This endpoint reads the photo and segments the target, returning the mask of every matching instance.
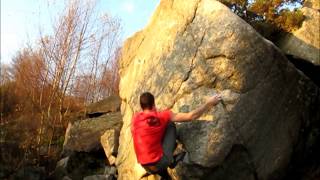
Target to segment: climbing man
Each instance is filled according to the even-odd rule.
[[[214,95],[207,99],[206,102],[191,112],[185,113],[173,113],[171,110],[157,111],[155,104],[154,97],[150,92],[145,92],[140,95],[140,104],[142,111],[135,114],[132,119],[131,131],[133,136],[134,147],[138,162],[145,168],[148,173],[153,174],[158,174],[165,178],[168,178],[167,167],[174,168],[178,161],[182,160],[185,154],[185,151],[174,156],[173,153],[176,147],[176,128],[174,122],[184,122],[193,120],[198,118],[208,109],[218,104],[221,99],[221,94]]]

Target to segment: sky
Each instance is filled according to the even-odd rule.
[[[9,64],[12,58],[21,48],[25,47],[27,43],[35,43],[39,37],[40,28],[43,34],[50,34],[54,19],[63,9],[65,0],[1,0],[1,44],[1,63]],[[122,31],[122,39],[124,40],[143,28],[147,24],[158,4],[160,0],[98,0],[97,10],[102,13],[107,13],[114,17],[121,19]]]

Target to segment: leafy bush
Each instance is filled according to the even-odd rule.
[[[304,15],[303,14],[300,10],[292,11],[286,10],[282,10],[284,11],[281,11],[279,16],[274,20],[275,24],[276,24],[283,30],[287,32],[291,32],[299,28],[301,25],[304,19]]]
[[[274,36],[280,32],[292,32],[300,27],[304,19],[303,15],[299,8],[300,8],[304,0],[218,0],[228,6],[233,12],[242,18],[254,27],[260,33],[265,37],[271,40],[275,38]]]

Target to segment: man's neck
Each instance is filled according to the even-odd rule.
[[[156,110],[154,109],[147,109],[143,110],[144,113],[148,113],[153,112]]]

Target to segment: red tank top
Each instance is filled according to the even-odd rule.
[[[165,111],[159,112],[154,111],[145,113],[146,112],[142,112],[136,113],[133,117],[131,126],[131,130],[133,137],[134,147],[138,162],[143,165],[156,162],[160,160],[163,154],[162,143],[163,136],[165,132],[168,123],[171,117],[171,113],[170,109]]]

